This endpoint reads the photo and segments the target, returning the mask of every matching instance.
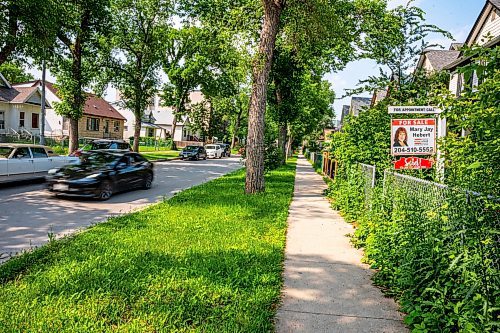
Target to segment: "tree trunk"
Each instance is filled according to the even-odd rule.
[[[248,194],[261,192],[265,190],[264,175],[264,142],[265,114],[267,91],[267,86],[272,60],[282,7],[282,0],[262,0],[264,8],[264,17],[262,29],[260,35],[259,51],[253,62],[253,74],[252,93],[250,101],[249,111],[247,151],[247,164],[245,190]]]
[[[239,129],[243,112],[243,108],[241,106],[237,117],[235,126],[233,130],[232,138],[231,143],[231,148],[233,149],[235,145],[235,141],[236,135]]]
[[[177,117],[175,113],[175,111],[173,115],[172,126],[172,131],[171,135],[172,139],[172,145],[171,149],[174,150],[178,149],[177,148],[174,139],[175,141],[175,133],[177,122]]]
[[[79,148],[78,145],[78,119],[70,118],[69,121],[70,126],[69,131],[69,152],[70,154],[77,150]]]
[[[142,122],[142,117],[141,117],[137,115],[139,114],[135,113],[134,136],[133,147],[133,151],[135,152],[139,152],[139,148],[140,134]]]
[[[279,150],[281,153],[281,163],[283,166],[286,162],[286,155],[287,135],[287,126],[286,122],[280,122],[279,125],[278,146]]]
[[[290,135],[289,135],[287,144],[286,149],[286,157],[288,158],[292,156],[292,149],[293,137]]]

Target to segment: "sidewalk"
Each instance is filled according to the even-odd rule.
[[[291,332],[302,332],[313,333],[318,332],[347,333],[408,332],[402,321],[403,316],[398,311],[397,305],[392,299],[384,297],[381,291],[372,285],[370,278],[373,272],[365,265],[361,263],[362,252],[350,246],[348,234],[353,233],[353,227],[349,224],[335,211],[330,208],[330,204],[322,194],[323,190],[327,187],[320,175],[316,174],[308,161],[302,157],[298,159],[294,197],[289,211],[284,278],[284,288],[282,303],[277,313],[276,332],[280,333]]]

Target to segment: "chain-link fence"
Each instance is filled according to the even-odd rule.
[[[454,189],[442,184],[432,182],[386,170],[384,174],[383,190],[384,196],[383,200],[384,210],[390,214],[392,221],[397,221],[397,242],[405,246],[399,246],[401,257],[412,263],[414,267],[406,267],[404,262],[402,265],[406,271],[408,277],[417,275],[417,270],[427,268],[430,275],[440,272],[463,285],[469,298],[461,302],[471,301],[478,294],[486,300],[485,304],[497,304],[499,295],[500,277],[500,200],[465,190]],[[499,309],[487,312],[489,316],[493,316]],[[415,263],[429,263],[418,268]],[[489,308],[485,305],[485,311]]]

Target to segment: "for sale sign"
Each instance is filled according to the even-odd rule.
[[[431,119],[392,119],[391,130],[391,152],[393,156],[410,155],[432,155],[435,153],[436,122],[432,117]]]
[[[406,158],[401,158],[397,161],[394,162],[394,167],[396,170],[403,169],[429,169],[433,166],[433,161],[429,159],[420,158],[416,157],[408,157]]]

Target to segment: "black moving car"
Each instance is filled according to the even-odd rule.
[[[127,151],[107,150],[94,151],[84,152],[79,163],[74,165],[69,165],[59,169],[50,170],[47,179],[47,186],[48,190],[55,194],[75,196],[92,197],[104,200],[109,199],[113,193],[128,190],[134,188],[140,188],[147,189],[151,188],[153,179],[153,164],[139,154]]]
[[[206,160],[207,158],[207,154],[203,146],[186,146],[179,154],[180,158],[183,159],[192,159],[197,160],[202,159]]]

